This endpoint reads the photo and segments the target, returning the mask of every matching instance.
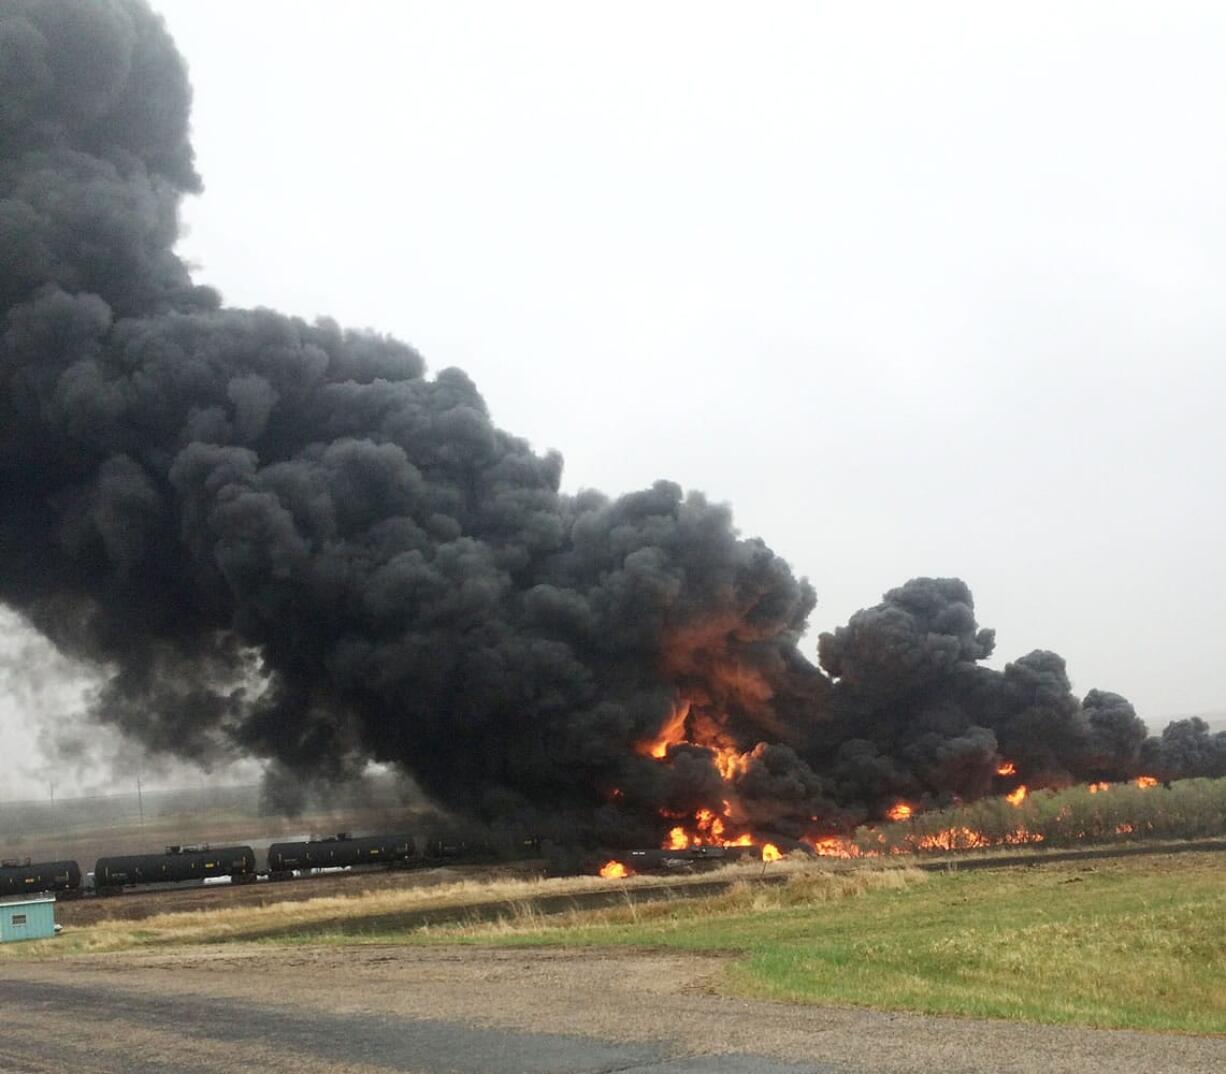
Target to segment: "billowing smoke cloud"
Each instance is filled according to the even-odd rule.
[[[977,626],[970,589],[958,579],[916,579],[886,594],[881,604],[857,613],[847,626],[821,636],[819,650],[822,666],[834,680],[829,709],[832,719],[817,725],[813,762],[836,782],[836,799],[877,805],[900,798],[937,805],[1002,790],[997,769],[1006,758],[1017,769],[1007,786],[1021,779],[1033,786],[1057,786],[1084,779],[1121,778],[1135,773],[1146,736],[1145,726],[1128,702],[1118,695],[1094,690],[1081,702],[1073,695],[1063,659],[1052,652],[1037,650],[996,671],[981,665],[993,652],[994,633]],[[827,768],[821,757],[835,759]]]
[[[983,667],[994,638],[976,626],[970,592],[957,580],[915,580],[821,641],[822,674],[796,648],[815,597],[762,542],[738,537],[728,510],[667,482],[619,498],[559,493],[562,461],[497,428],[469,377],[453,368],[428,378],[422,358],[403,342],[222,304],[174,255],[179,199],[200,189],[188,136],[189,89],[183,64],[159,19],[137,0],[0,0],[0,602],[16,609],[65,652],[109,673],[93,713],[150,749],[210,763],[240,754],[270,759],[279,777],[342,778],[373,760],[397,764],[438,800],[469,815],[574,824],[621,839],[655,839],[667,819],[734,796],[738,822],[785,832],[873,813],[899,794],[934,801],[989,792],[1001,754],[1031,778],[1056,781],[1126,770],[1138,759],[1144,731],[1124,699],[1099,692],[1078,703],[1058,656],[1034,652],[997,673]],[[642,749],[672,720],[680,728],[658,758]],[[720,767],[718,748],[738,755],[731,771]]]

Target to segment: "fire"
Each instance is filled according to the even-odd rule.
[[[663,850],[684,850],[692,847],[709,846],[729,847],[755,845],[752,837],[748,832],[732,837],[727,831],[726,822],[731,811],[731,804],[724,800],[722,816],[707,808],[700,809],[695,813],[693,823],[689,829],[684,825],[678,825],[671,828],[663,844]]]
[[[689,701],[682,701],[676,705],[659,733],[652,739],[639,743],[635,748],[639,753],[661,761],[666,757],[669,747],[685,741],[686,724],[690,711]]]
[[[717,768],[725,781],[731,781],[736,775],[744,773],[748,768],[750,753],[741,753],[731,747],[714,748],[714,760]]]
[[[1131,782],[1137,787],[1141,789],[1151,789],[1159,784],[1159,780],[1152,776],[1145,775],[1134,778]],[[1112,785],[1105,781],[1090,783],[1087,786],[1089,793],[1093,794],[1103,792],[1109,790]]]
[[[713,839],[717,840],[721,839],[724,833],[724,824],[722,818],[709,809],[704,808],[697,811],[695,820],[699,833],[707,835]]]
[[[670,750],[682,744],[707,750],[713,766],[727,789],[719,804],[688,812],[661,810],[670,827],[661,845],[664,850],[682,851],[703,847],[761,846],[763,862],[777,861],[783,855],[776,844],[760,841],[748,827],[738,794],[738,779],[748,771],[754,756],[753,750],[743,751],[720,713],[712,711],[702,699],[695,708],[689,699],[677,700],[656,735],[635,745],[635,752],[659,762],[671,763]],[[1020,825],[1005,834],[992,836],[964,827],[953,827],[926,836],[909,826],[901,837],[910,850],[953,850],[1039,842],[1044,838]],[[849,858],[883,852],[861,846],[843,835],[806,836],[806,841],[818,856]],[[885,819],[894,823],[914,820],[917,806],[901,799],[885,810]],[[1028,786],[1020,784],[1003,797],[1013,807],[1021,807],[1030,794]],[[1017,764],[1001,757],[995,767],[996,777],[1007,778],[1018,775]],[[609,862],[600,875],[622,876],[628,873],[609,870],[626,868],[619,862]],[[1138,787],[1155,786],[1158,780],[1147,776],[1133,780]],[[1091,794],[1108,788],[1108,783],[1090,784]],[[619,799],[621,791],[613,790],[612,798]]]
[[[599,874],[600,877],[608,879],[616,879],[625,878],[632,875],[630,871],[622,862],[614,860],[610,860],[600,867]]]
[[[663,849],[680,850],[705,846],[751,846],[756,844],[750,832],[733,833],[730,829],[741,827],[734,811],[733,781],[748,770],[753,751],[741,751],[729,737],[720,719],[704,711],[694,711],[689,700],[679,700],[660,730],[653,738],[635,744],[635,749],[640,755],[665,762],[672,747],[683,743],[704,748],[710,753],[712,762],[723,781],[729,785],[729,797],[722,800],[719,813],[711,808],[699,808],[687,823],[688,814],[662,811],[660,815],[683,822],[672,827],[662,845]]]
[[[915,841],[915,849],[928,850],[950,850],[975,849],[989,846],[990,842],[982,833],[970,828],[961,826],[942,830],[934,834],[922,836]]]
[[[848,839],[836,836],[814,838],[811,845],[818,856],[848,858],[860,856],[861,850]]]
[[[1044,838],[1041,833],[1032,832],[1021,826],[997,839],[990,838],[984,833],[968,827],[960,826],[942,830],[934,834],[921,837],[914,841],[913,848],[919,850],[943,850],[948,851],[987,848],[996,845],[1021,845],[1042,842]]]
[[[1117,834],[1132,834],[1135,830],[1135,826],[1131,823],[1124,822],[1118,825],[1115,830]]]

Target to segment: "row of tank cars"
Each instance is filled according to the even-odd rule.
[[[354,837],[343,833],[328,838],[270,844],[265,873],[257,871],[256,854],[250,846],[168,846],[163,853],[100,857],[91,873],[83,875],[77,861],[38,862],[11,860],[0,861],[0,897],[37,893],[52,893],[71,898],[85,894],[110,895],[128,888],[180,884],[226,878],[233,884],[250,884],[262,877],[275,881],[307,876],[322,870],[352,869],[356,867],[407,868],[448,863],[458,864],[530,858],[540,853],[539,840],[525,839],[500,845],[462,840],[432,839],[419,840],[404,834]]]

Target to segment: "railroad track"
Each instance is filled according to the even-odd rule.
[[[788,872],[769,873],[765,867],[761,874],[741,877],[695,877],[692,881],[630,886],[611,881],[607,888],[557,895],[540,895],[522,899],[502,899],[448,906],[400,911],[354,919],[342,913],[333,918],[313,921],[307,931],[300,925],[279,926],[243,935],[245,939],[266,939],[297,934],[305,931],[347,935],[407,930],[432,925],[491,922],[528,913],[546,916],[574,911],[593,910],[671,900],[701,898],[724,893],[740,882],[769,887],[786,883],[796,873]],[[931,872],[1040,867],[1051,864],[1177,853],[1226,851],[1226,839],[1174,844],[1159,844],[1044,852],[1026,856],[1008,855],[928,861],[900,860],[896,864]],[[836,865],[839,871],[857,868],[857,862]]]
[[[263,880],[255,884],[183,884],[134,888],[109,897],[87,895],[61,904],[60,910],[64,923],[82,925],[109,918],[138,919],[160,913],[235,905],[266,904],[342,894],[360,883],[386,889],[414,883],[440,884],[485,874],[505,876],[508,870],[538,874],[546,868],[543,859],[493,867],[479,864],[455,864],[434,869],[388,870],[367,869],[311,874],[282,884]],[[795,873],[771,870],[768,865],[761,873],[745,870],[746,875],[737,877],[696,875],[679,883],[677,877],[654,884],[625,885],[612,880],[604,887],[585,892],[472,902],[467,904],[401,911],[351,922],[342,915],[312,925],[313,930],[347,933],[405,929],[464,921],[488,921],[529,912],[544,915],[671,899],[700,898],[722,893],[739,881],[770,886],[786,882]],[[936,872],[1032,867],[1071,862],[1087,862],[1149,855],[1226,851],[1226,840],[1216,839],[1172,844],[1162,843],[1018,853],[951,855],[931,860],[913,858],[885,859],[884,863]],[[841,871],[862,867],[859,861],[831,862],[832,868]],[[258,935],[270,937],[296,931],[296,927],[276,927]]]

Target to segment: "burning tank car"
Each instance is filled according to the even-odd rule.
[[[699,846],[681,849],[635,849],[614,854],[615,858],[636,871],[665,871],[691,868],[697,865],[717,865],[748,858],[761,858],[761,848],[754,846]]]

